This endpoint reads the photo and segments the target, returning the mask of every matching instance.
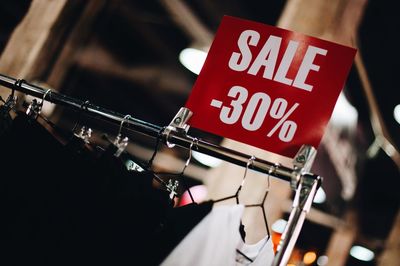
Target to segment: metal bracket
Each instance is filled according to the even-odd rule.
[[[316,150],[313,146],[309,145],[302,145],[301,147],[295,156],[293,160],[293,169],[294,173],[292,176],[291,185],[292,190],[296,190],[302,174],[309,172],[315,159],[317,151]]]
[[[171,148],[175,146],[175,144],[169,142],[169,136],[172,131],[177,133],[180,134],[186,135],[190,127],[187,123],[187,122],[192,115],[193,113],[191,110],[185,107],[181,107],[177,114],[175,116],[170,123],[166,128],[163,133],[163,136],[168,147]]]
[[[129,142],[129,139],[127,137],[123,138],[122,137],[120,133],[116,138],[114,142],[113,143],[117,149],[114,154],[114,156],[119,157],[125,149],[127,146]]]
[[[90,143],[89,140],[91,136],[92,130],[91,128],[87,128],[84,126],[83,126],[78,134],[73,133],[77,136],[77,137],[83,140],[86,144]]]
[[[4,105],[3,105],[5,109],[5,110],[9,111],[13,109],[16,105],[18,100],[18,97],[11,94],[7,99]]]
[[[272,266],[286,266],[288,262],[294,247],[299,235],[307,213],[310,211],[312,204],[314,198],[317,191],[321,184],[322,180],[321,176],[317,176],[310,174],[301,174],[295,196],[293,201],[292,210],[289,217],[288,222],[283,233],[282,234]]]
[[[179,182],[178,180],[174,180],[174,182],[171,178],[170,180],[169,178],[168,183],[166,186],[167,190],[171,193],[169,195],[170,199],[173,199],[176,195],[177,197],[177,190],[179,186]]]
[[[33,99],[29,105],[26,111],[26,114],[33,119],[36,119],[40,113],[41,111],[41,107],[40,103],[38,103],[37,99]]]

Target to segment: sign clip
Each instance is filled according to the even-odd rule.
[[[193,113],[191,110],[185,107],[181,107],[177,114],[175,116],[170,123],[166,128],[163,133],[163,137],[165,138],[166,145],[170,148],[174,147],[176,145],[174,144],[169,142],[169,136],[172,130],[173,131],[179,134],[186,135],[190,127],[187,123],[188,119],[189,120]]]
[[[301,147],[295,156],[293,160],[294,171],[294,175],[292,175],[291,186],[292,190],[296,190],[298,186],[298,182],[300,181],[301,176],[305,173],[309,172],[315,159],[316,155],[316,150],[313,146],[309,145],[302,145]]]

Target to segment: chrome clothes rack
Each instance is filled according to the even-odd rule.
[[[196,151],[206,154],[243,167],[247,165],[250,155],[207,142],[187,135],[189,127],[186,123],[191,114],[190,110],[186,108],[182,108],[173,119],[171,123],[165,128],[131,117],[127,118],[125,115],[100,107],[89,102],[73,98],[29,83],[24,80],[17,79],[0,74],[0,85],[4,86],[12,90],[18,91],[53,103],[75,109],[93,116],[97,116],[120,125],[122,121],[124,126],[134,131],[151,137],[159,138],[161,132],[163,142],[170,147],[177,145],[188,149],[196,142]],[[295,192],[292,208],[289,219],[281,238],[272,266],[286,266],[289,259],[304,222],[306,215],[310,210],[312,202],[317,190],[321,184],[323,178],[309,172],[316,154],[315,148],[304,144],[293,160],[294,167],[290,168],[258,158],[255,158],[249,168],[255,171],[267,174],[290,183],[291,187]]]

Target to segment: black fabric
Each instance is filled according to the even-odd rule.
[[[50,133],[39,124],[21,112],[14,120],[10,131],[3,136],[1,145],[2,149],[0,160],[3,166],[1,177],[2,197],[1,201],[4,206],[4,226],[6,252],[3,258],[13,265],[29,265],[33,264],[48,265],[66,265],[74,262],[87,253],[87,246],[91,241],[93,236],[87,222],[92,216],[98,196],[95,189],[94,178],[91,174],[93,162],[88,158],[83,158],[66,150]]]
[[[194,203],[171,209],[166,215],[165,220],[159,225],[159,229],[151,240],[153,247],[149,247],[152,251],[152,255],[148,257],[146,265],[159,265],[197,224],[211,211],[213,205],[213,201],[207,201],[199,204]]]
[[[0,137],[7,132],[10,128],[12,123],[12,119],[9,113],[9,112],[8,108],[4,105],[1,105],[0,108]]]
[[[167,192],[152,188],[152,177],[150,173],[142,173],[128,172],[122,162],[108,153],[97,159],[84,149],[76,149],[75,145],[62,146],[48,131],[35,121],[31,120],[24,113],[19,113],[13,122],[10,129],[5,132],[0,140],[0,160],[2,169],[0,178],[1,188],[2,220],[4,224],[1,228],[2,253],[6,255],[0,257],[1,265],[131,265],[144,254],[146,245],[136,245],[147,240],[157,228],[167,209],[172,207]]]
[[[129,172],[126,167],[123,161],[113,156],[111,151],[110,153],[104,153],[102,157],[98,159],[97,164],[99,171],[108,172],[110,175],[102,175],[102,189],[107,194],[104,205],[106,212],[103,218],[107,226],[107,231],[106,241],[102,241],[109,247],[103,252],[108,253],[106,258],[111,264],[120,265],[140,265],[136,263],[146,263],[146,261],[150,237],[156,230],[160,222],[165,219],[166,212],[173,207],[169,197],[168,192],[157,189],[152,186],[153,178],[152,173],[148,172]]]

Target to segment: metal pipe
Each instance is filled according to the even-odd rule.
[[[313,200],[318,189],[322,182],[321,177],[315,175],[307,174],[303,174],[300,179],[293,202],[293,207],[289,217],[288,222],[282,235],[280,241],[272,266],[286,266],[289,260],[296,242],[300,233],[302,227],[307,214],[310,211]]]
[[[27,83],[26,81],[21,81],[16,85],[18,80],[4,75],[0,74],[0,84],[11,89],[40,98],[56,104],[68,107],[93,115],[102,117],[119,124],[124,121],[124,126],[135,131],[154,138],[159,137],[162,127],[134,118],[129,118],[124,120],[124,115],[95,105],[89,102],[77,99],[52,91],[46,94],[47,90],[35,85]],[[243,153],[217,145],[202,140],[198,140],[197,145],[197,151],[229,162],[241,166],[246,166],[247,162],[251,155]],[[268,173],[272,171],[271,175],[285,181],[290,181],[295,177],[296,173],[292,169],[279,165],[278,168],[275,164],[259,158],[256,158],[250,169],[263,173]],[[195,138],[181,133],[172,131],[168,136],[168,141],[184,148],[189,148]]]

